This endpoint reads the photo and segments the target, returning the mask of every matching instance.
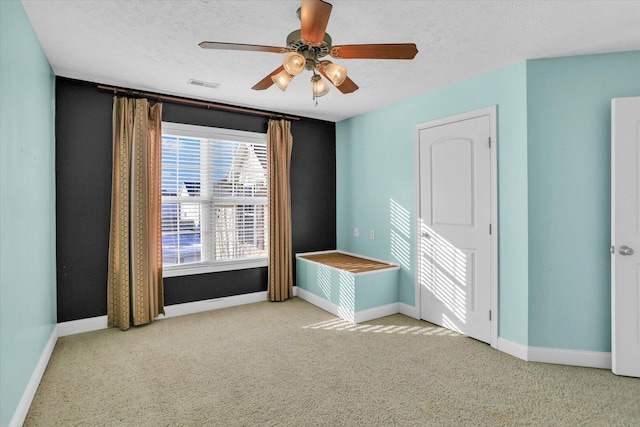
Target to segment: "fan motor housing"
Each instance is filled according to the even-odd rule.
[[[332,43],[331,37],[326,32],[322,42],[316,44],[307,42],[301,38],[301,30],[296,30],[287,35],[286,44],[289,50],[302,54],[305,58],[310,59],[309,56],[313,56],[316,58],[328,55],[330,51]],[[312,55],[308,55],[304,53],[307,52],[312,53]]]

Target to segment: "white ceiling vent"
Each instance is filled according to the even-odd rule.
[[[190,79],[188,83],[191,85],[199,86],[214,89],[219,88],[220,84],[208,82],[192,79]]]

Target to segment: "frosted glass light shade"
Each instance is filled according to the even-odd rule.
[[[327,77],[336,87],[341,85],[347,77],[347,68],[330,62],[324,66],[324,72]]]
[[[318,75],[313,75],[311,79],[311,81],[313,92],[314,98],[320,97],[325,95],[328,93],[329,89],[328,85],[326,85],[323,79]]]
[[[276,85],[283,91],[285,91],[287,87],[291,82],[293,77],[284,70],[273,76],[271,78]]]
[[[304,56],[296,52],[290,52],[286,54],[284,61],[284,67],[286,71],[289,75],[293,76],[297,75],[304,70],[306,62]]]

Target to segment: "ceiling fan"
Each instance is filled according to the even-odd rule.
[[[286,38],[286,47],[281,47],[204,41],[199,44],[200,48],[281,53],[286,53],[284,63],[251,88],[255,90],[266,90],[275,83],[283,92],[295,76],[301,73],[305,69],[313,72],[311,79],[314,100],[326,94],[330,90],[320,75],[327,79],[344,94],[356,91],[359,87],[347,75],[347,68],[321,58],[328,56],[339,59],[413,59],[418,52],[415,43],[393,44],[365,44],[332,46],[331,37],[325,32],[333,6],[322,0],[302,0],[297,13],[301,23],[301,29],[291,32]]]

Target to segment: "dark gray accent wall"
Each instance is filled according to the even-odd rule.
[[[56,78],[56,215],[57,255],[57,321],[61,322],[106,315],[107,260],[110,208],[112,153],[112,108],[113,94],[98,89],[96,84],[63,78]],[[292,220],[293,253],[336,249],[336,178],[335,123],[303,118],[291,124],[294,141],[291,166]],[[214,273],[165,278],[165,305],[182,303],[262,291],[267,289],[267,267]],[[163,121],[266,133],[268,118],[166,102],[163,107]]]

